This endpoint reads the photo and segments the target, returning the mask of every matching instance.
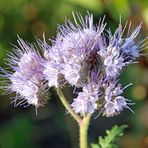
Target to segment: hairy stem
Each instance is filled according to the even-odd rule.
[[[80,124],[82,119],[81,118],[78,114],[75,113],[67,101],[64,95],[60,89],[61,88],[56,88],[57,93],[60,99],[64,106],[74,119]]]
[[[79,136],[80,140],[80,148],[87,148],[88,143],[86,142],[88,141],[87,138],[88,129],[90,118],[91,117],[90,114],[87,114],[83,119],[76,113],[75,113],[67,101],[64,95],[60,89],[61,88],[56,88],[57,93],[62,103],[67,110],[71,115],[77,122],[79,124],[80,132],[80,138]]]
[[[88,129],[90,118],[91,117],[90,114],[87,114],[86,117],[84,117],[79,125],[80,131],[80,148],[87,148],[88,144],[88,140],[87,137],[88,133]]]

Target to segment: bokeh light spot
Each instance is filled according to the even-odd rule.
[[[29,5],[25,5],[23,9],[23,10],[22,14],[23,12],[23,17],[27,20],[32,20],[37,17],[38,11],[35,5],[33,4],[27,4]]]
[[[143,16],[144,20],[148,27],[148,8],[143,11]]]
[[[137,100],[143,100],[146,96],[147,92],[145,87],[143,86],[136,86],[133,90],[132,95],[133,93],[134,98]]]
[[[34,23],[33,24],[31,27],[31,31],[33,34],[34,35],[38,37],[40,37],[44,34],[42,33],[46,31],[46,26],[43,22],[39,21],[38,21]]]

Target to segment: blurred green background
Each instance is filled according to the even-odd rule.
[[[142,21],[143,21],[143,27],[139,39],[148,36],[148,0],[72,0],[0,0],[0,66],[5,68],[4,59],[6,56],[6,51],[12,51],[12,44],[16,44],[17,35],[30,42],[34,41],[35,37],[41,38],[44,31],[47,39],[51,37],[55,36],[57,24],[63,24],[65,17],[72,18],[72,12],[80,12],[84,16],[88,11],[94,13],[94,20],[96,24],[100,16],[106,16],[106,21],[108,22],[108,26],[113,30],[118,26],[119,18],[121,14],[123,25],[128,20],[132,20],[132,29]],[[10,95],[5,96],[0,93],[0,148],[74,148],[78,148],[78,128],[75,121],[71,118],[69,114],[65,114],[65,110],[54,91],[50,90],[50,94],[51,98],[48,104],[44,107],[39,109],[37,117],[35,113],[35,108],[31,106],[27,108],[19,107],[14,108],[13,104],[10,104]],[[131,106],[135,113],[134,114],[127,110],[123,111],[119,116],[111,118],[107,118],[99,116],[97,119],[92,118],[89,130],[89,142],[97,142],[97,137],[100,135],[104,135],[106,129],[110,128],[116,124],[128,124],[129,127],[124,136],[119,141],[120,148],[148,148],[148,58],[142,57],[139,60],[139,64],[132,65],[122,74],[121,81],[125,86],[132,81],[134,85],[125,90],[125,96],[135,102],[135,105]]]

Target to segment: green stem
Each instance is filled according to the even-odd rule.
[[[60,89],[61,88],[56,88],[57,93],[60,99],[64,106],[76,121],[78,122],[80,130],[80,148],[87,148],[88,142],[87,144],[88,139],[87,141],[88,129],[89,123],[91,115],[89,114],[86,115],[83,119],[76,113],[75,113],[67,101],[64,95]]]
[[[60,99],[64,106],[67,110],[78,123],[80,124],[82,119],[81,118],[78,114],[75,113],[67,101],[64,95],[60,89],[61,88],[56,88],[57,93]]]
[[[88,143],[87,137],[88,133],[88,129],[90,118],[91,117],[90,114],[87,114],[86,117],[85,116],[79,125],[80,131],[80,148],[87,148],[88,144],[87,141]]]

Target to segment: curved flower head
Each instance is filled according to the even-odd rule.
[[[98,94],[98,86],[97,86],[93,84],[89,84],[83,87],[83,92],[79,92],[78,97],[74,99],[74,101],[71,105],[76,113],[80,113],[83,117],[84,116],[88,113],[92,114],[97,108],[97,103],[99,95]]]
[[[52,40],[52,46],[50,50],[49,48],[49,52],[50,54],[53,50],[55,52],[56,58],[55,60],[54,55],[52,60],[53,60],[57,62],[61,65],[61,72],[64,76],[67,82],[73,86],[78,87],[82,87],[88,83],[86,79],[89,77],[92,69],[98,69],[97,67],[100,63],[101,62],[97,54],[96,54],[99,49],[101,45],[100,41],[101,39],[101,34],[106,26],[103,23],[104,19],[100,20],[100,22],[97,26],[93,25],[93,14],[88,14],[83,20],[82,16],[77,14],[77,20],[75,16],[74,15],[75,24],[74,24],[69,20],[65,20],[65,25],[61,26],[58,27],[58,32],[57,36],[55,40]],[[79,20],[80,24],[77,24]]]
[[[125,99],[123,96],[118,96],[116,97],[111,101],[106,101],[105,105],[104,106],[103,116],[104,115],[107,117],[112,117],[112,116],[120,114],[121,111],[125,108],[126,108],[132,111],[128,106],[128,104],[131,104],[126,102],[130,100]]]
[[[52,61],[46,61],[44,65],[44,68],[43,73],[45,77],[45,78],[48,82],[48,86],[49,88],[54,86],[56,87],[60,86],[60,83],[62,83],[62,79],[63,77],[61,73],[61,69],[62,69],[60,64],[57,63]]]
[[[106,117],[111,117],[118,114],[125,108],[126,108],[132,111],[132,110],[127,106],[131,104],[128,99],[126,99],[122,96],[120,95],[122,94],[124,89],[131,85],[132,84],[130,84],[123,88],[121,88],[121,85],[116,83],[109,83],[108,87],[106,84],[105,91],[105,97],[104,95],[105,100],[104,104],[105,104],[103,108],[103,115],[108,116]]]
[[[8,55],[9,56],[8,61],[8,65],[11,69],[12,67],[13,72],[7,72],[7,75],[5,75],[5,79],[6,77],[8,82],[9,81],[7,88],[10,92],[15,92],[17,95],[14,101],[16,103],[17,100],[21,100],[17,105],[26,103],[31,104],[37,107],[43,105],[44,105],[47,100],[44,98],[45,96],[46,85],[44,81],[43,70],[44,69],[43,65],[44,61],[40,55],[35,50],[33,46],[26,43],[21,39],[19,37],[18,42],[18,43],[20,47],[16,47],[13,52]]]
[[[140,45],[137,44],[135,40],[135,39],[139,33],[141,29],[142,25],[141,27],[141,23],[140,25],[135,28],[135,30],[131,33],[132,34],[127,37],[128,38],[123,39],[121,48],[125,55],[129,57],[133,60],[134,60],[140,56],[140,47],[141,49]]]
[[[118,29],[117,27],[117,29],[113,35],[109,29],[108,34],[108,40],[110,41],[102,40],[105,42],[103,48],[99,48],[101,49],[98,52],[98,56],[99,54],[102,58],[105,67],[106,77],[107,75],[108,79],[112,79],[116,77],[117,80],[120,75],[120,74],[124,67],[128,66],[129,64],[134,63],[136,59],[140,56],[140,51],[146,47],[146,44],[143,44],[143,43],[146,39],[139,41],[141,42],[136,42],[136,38],[138,35],[141,29],[141,24],[136,27],[134,31],[130,34],[130,28],[131,24],[130,23],[127,34],[127,36],[125,32],[128,23],[123,27],[120,22]]]

